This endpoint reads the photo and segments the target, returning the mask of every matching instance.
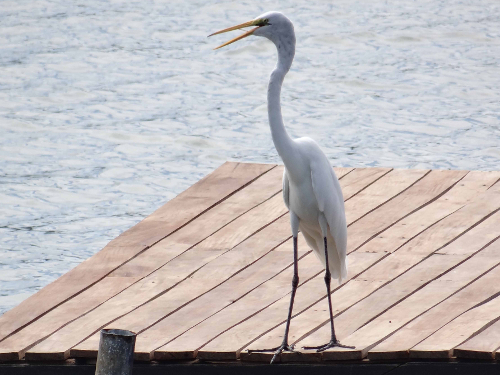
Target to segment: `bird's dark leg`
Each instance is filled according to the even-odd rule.
[[[300,353],[294,350],[294,345],[288,345],[288,338],[290,323],[292,315],[294,300],[297,288],[299,283],[298,268],[298,258],[297,241],[297,237],[295,236],[293,237],[294,257],[294,272],[292,282],[292,289],[285,331],[282,344],[278,347],[267,349],[252,350],[248,350],[249,353],[256,352],[274,352],[274,355],[270,363],[272,364],[275,360],[279,354],[285,350],[287,351]]]
[[[305,347],[302,349],[316,349],[318,353],[333,347],[338,347],[354,349],[354,346],[348,346],[341,344],[337,339],[335,333],[333,317],[332,305],[331,300],[331,274],[329,268],[328,256],[327,247],[327,239],[328,238],[324,237],[325,259],[326,267],[324,279],[325,281],[327,291],[329,310],[330,317],[331,335],[331,339],[329,343],[320,346],[314,347]]]

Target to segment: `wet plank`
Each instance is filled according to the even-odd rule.
[[[87,288],[133,257],[212,207],[231,194],[240,189],[264,173],[275,167],[275,165],[255,164],[247,164],[228,162],[201,180],[157,210],[153,214],[109,243],[106,247],[96,254],[39,291],[24,301],[19,305],[0,316],[0,340],[15,332],[49,311]],[[167,221],[161,219],[165,216],[169,217]]]

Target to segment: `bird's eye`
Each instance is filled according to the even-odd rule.
[[[260,19],[256,25],[256,26],[260,26],[258,27],[263,26],[270,25],[269,20],[267,19],[261,19],[261,21]]]

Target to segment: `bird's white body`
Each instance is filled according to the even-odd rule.
[[[324,237],[327,238],[329,267],[333,278],[338,279],[340,283],[347,275],[346,253],[347,239],[347,231],[343,195],[337,178],[326,156],[315,141],[307,137],[291,140],[284,126],[281,114],[280,96],[281,88],[284,78],[291,66],[295,52],[295,37],[293,25],[289,19],[279,12],[269,12],[259,16],[259,19],[267,19],[271,27],[261,27],[254,31],[253,35],[266,37],[276,45],[278,53],[278,62],[271,75],[268,90],[268,115],[273,141],[278,152],[285,165],[285,171],[283,181],[283,194],[285,202],[291,213],[292,229],[293,233],[297,224],[308,243],[325,266]]]
[[[325,267],[324,237],[320,222],[325,219],[327,226],[327,235],[329,268],[333,278],[341,281],[347,277],[346,247],[347,243],[347,232],[343,197],[339,182],[327,158],[314,140],[306,137],[293,140],[303,162],[299,167],[299,173],[292,175],[285,169],[283,176],[283,198],[286,205],[299,219],[299,227],[307,243],[313,250]]]
[[[315,141],[306,137],[292,140],[284,127],[281,113],[280,94],[283,81],[292,64],[295,52],[295,35],[293,25],[289,19],[279,12],[268,12],[251,21],[221,30],[211,35],[218,34],[251,26],[257,27],[223,44],[220,48],[251,35],[266,37],[274,43],[278,52],[278,61],[269,81],[267,97],[269,124],[274,145],[285,165],[283,180],[283,195],[284,201],[290,212],[290,217],[294,250],[294,273],[287,321],[281,346],[270,349],[257,350],[252,352],[274,352],[271,364],[283,350],[294,351],[293,346],[288,344],[288,336],[295,294],[299,284],[297,246],[297,236],[300,229],[306,241],[325,266],[325,281],[327,292],[331,329],[331,339],[329,343],[316,347],[305,348],[321,351],[334,347],[350,348],[339,343],[335,336],[331,298],[330,282],[332,277],[342,281],[347,275],[346,253],[347,233],[343,196],[339,182],[326,156]]]

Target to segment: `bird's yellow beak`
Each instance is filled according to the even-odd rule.
[[[227,42],[213,49],[215,50],[223,47],[233,43],[246,37],[252,35],[253,32],[261,26],[263,26],[263,20],[254,20],[252,21],[246,22],[241,24],[224,29],[216,32],[210,35],[209,36],[209,37],[215,35],[228,32],[231,31],[241,29],[247,27],[256,26],[258,26],[254,28],[235,38],[234,38]]]

